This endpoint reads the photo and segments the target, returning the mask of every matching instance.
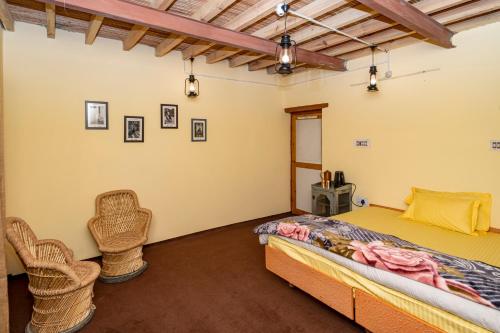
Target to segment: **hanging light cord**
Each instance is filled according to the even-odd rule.
[[[311,18],[289,9],[285,11],[285,16],[288,12],[289,13],[296,16],[315,24],[327,29],[334,31],[334,32],[349,38],[366,45],[370,47],[373,47],[385,53],[389,52],[388,51],[387,49],[384,49],[373,43],[368,42],[361,39],[357,37],[344,32],[340,30],[325,24],[312,18]],[[285,22],[286,24],[286,19]]]
[[[193,65],[194,59],[192,56],[190,59],[191,72],[190,70],[191,73],[189,74],[193,75]]]

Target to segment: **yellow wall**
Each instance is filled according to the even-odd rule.
[[[500,41],[500,22],[460,33],[454,36],[456,48],[447,50],[423,43],[394,50],[391,55],[393,76],[397,76],[429,69],[440,69],[429,73],[379,82],[380,92],[373,94],[366,92],[365,86],[350,86],[367,80],[369,57],[349,62],[349,68],[364,68],[331,77],[315,80],[331,74],[317,73],[296,76],[288,82],[284,97],[286,106],[292,106],[323,102],[330,104],[323,117],[323,161],[325,169],[345,171],[347,181],[357,183],[359,193],[368,197],[369,202],[404,208],[403,199],[412,185],[442,190],[457,191],[482,191],[492,193],[494,202],[493,225],[500,229],[500,153],[489,150],[490,139],[500,139]],[[352,141],[358,138],[369,138],[373,146],[368,149],[355,148]],[[382,64],[379,68],[381,78],[386,67]],[[294,83],[314,79],[301,85]],[[379,55],[376,60],[383,61],[384,57]]]
[[[142,206],[153,210],[153,218],[149,241],[154,242],[218,226],[289,211],[289,116],[284,113],[275,79],[263,73],[250,73],[244,68],[238,70],[230,69],[227,64],[205,65],[202,57],[195,64],[195,72],[266,83],[257,84],[200,77],[201,95],[195,101],[183,96],[184,69],[180,54],[176,52],[162,58],[155,58],[153,48],[138,46],[129,52],[121,51],[121,42],[98,38],[94,46],[85,46],[84,35],[57,30],[56,40],[47,39],[45,28],[16,22],[16,33],[4,33],[4,53],[7,215],[25,218],[40,238],[54,238],[62,240],[72,248],[78,258],[87,258],[99,254],[86,226],[87,220],[94,214],[94,199],[97,194],[111,189],[130,188],[137,192]],[[109,101],[110,130],[102,131],[84,130],[84,103],[85,99]],[[123,143],[123,115],[145,115],[145,143]],[[179,130],[160,129],[160,103],[179,104]],[[190,119],[194,118],[208,118],[208,141],[204,143],[190,143]],[[12,252],[8,259],[10,273],[19,273],[21,268]]]

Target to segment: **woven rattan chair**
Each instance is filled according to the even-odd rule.
[[[11,217],[6,219],[6,236],[15,249],[22,261],[29,277],[29,291],[34,295],[34,301],[32,317],[26,328],[26,332],[31,333],[76,332],[88,323],[94,314],[95,307],[92,302],[94,282],[99,275],[100,269],[99,265],[93,262],[75,261],[71,250],[66,247],[62,242],[55,240],[38,240],[26,222],[16,217]]]
[[[88,221],[88,226],[102,254],[102,269],[100,279],[101,281],[110,283],[126,281],[142,273],[147,267],[147,262],[142,259],[142,248],[146,241],[152,214],[150,210],[139,207],[137,196],[132,190],[118,190],[100,194],[96,199],[96,216]]]

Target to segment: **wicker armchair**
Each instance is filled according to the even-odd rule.
[[[34,295],[34,301],[32,317],[26,328],[26,332],[48,333],[63,332],[76,332],[88,323],[94,314],[95,307],[92,301],[94,283],[100,272],[100,266],[94,262],[77,261],[73,260],[73,252],[61,242],[56,240],[38,240],[26,222],[19,218],[9,217],[6,221],[6,236],[23,262],[29,278],[29,291]]]
[[[96,199],[96,216],[89,220],[88,226],[102,254],[102,270],[100,278],[101,281],[110,283],[126,281],[141,274],[147,267],[147,262],[142,260],[142,247],[146,242],[152,214],[150,210],[139,207],[137,196],[132,190],[117,190],[98,195]]]

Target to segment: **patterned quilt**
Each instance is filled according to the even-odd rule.
[[[302,215],[269,222],[255,228],[255,233],[277,235],[305,242],[363,264],[394,273],[407,278],[429,285],[496,309],[500,308],[500,268],[492,266],[482,262],[463,259],[425,248],[393,236],[372,231],[344,222],[333,219],[311,215]]]

